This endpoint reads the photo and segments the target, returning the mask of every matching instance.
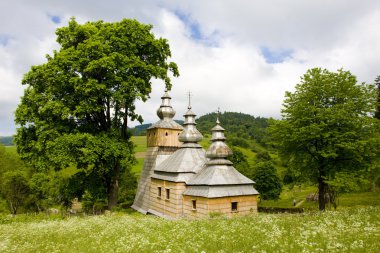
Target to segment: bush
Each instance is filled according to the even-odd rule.
[[[279,199],[280,194],[282,190],[282,186],[281,181],[276,172],[275,168],[271,162],[259,162],[254,169],[253,179],[256,183],[255,188],[259,191],[261,199],[265,200],[274,199]]]

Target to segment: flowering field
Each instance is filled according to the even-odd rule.
[[[221,217],[203,220],[190,220],[168,221],[152,216],[145,216],[137,214],[114,214],[106,216],[78,217],[65,218],[40,216],[19,216],[14,218],[7,216],[0,216],[0,252],[379,252],[380,246],[380,206],[375,207],[351,208],[338,211],[328,211],[324,213],[315,212],[300,214],[261,214],[249,217],[228,219]]]

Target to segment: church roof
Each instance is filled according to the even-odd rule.
[[[199,172],[199,171],[206,161],[205,152],[201,147],[194,147],[192,148],[182,147],[172,154],[169,158],[164,161],[156,168],[153,170],[158,171],[172,173],[178,173],[182,172],[195,173]]]
[[[182,126],[174,121],[173,118],[174,117],[176,112],[175,111],[172,107],[170,102],[171,98],[167,90],[165,90],[165,92],[161,98],[162,102],[160,106],[157,111],[157,114],[160,119],[160,120],[148,128],[149,129],[157,128],[176,129],[182,130],[183,128]]]
[[[239,172],[231,165],[224,164],[220,165],[211,165],[207,164],[204,168],[187,183],[189,185],[239,185],[248,184],[253,185],[254,181],[251,180],[243,175]]]
[[[159,121],[155,123],[147,129],[159,128],[174,129],[182,130],[183,128],[182,126],[173,120],[159,120]]]

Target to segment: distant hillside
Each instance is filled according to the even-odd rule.
[[[146,129],[150,127],[153,124],[151,123],[147,123],[149,124],[144,124],[135,126],[134,128],[130,128],[130,129],[132,132],[134,136],[141,136],[146,134]],[[182,125],[185,122],[182,120],[175,120],[177,123]]]
[[[229,140],[232,136],[232,138],[237,138],[243,141],[254,140],[261,144],[265,144],[266,134],[266,130],[269,125],[267,118],[257,117],[250,115],[241,113],[233,112],[225,112],[221,114],[220,113],[219,117],[222,127],[226,129],[226,134]],[[211,134],[211,128],[215,126],[215,122],[217,117],[216,113],[211,113],[200,117],[196,121],[198,130],[204,134]],[[235,146],[241,146],[240,144]]]
[[[0,144],[2,144],[6,146],[12,146],[13,144],[13,136],[0,136]]]

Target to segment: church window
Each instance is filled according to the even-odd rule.
[[[196,200],[192,200],[192,209],[195,210],[197,209],[197,205]]]
[[[165,136],[168,136],[168,132],[167,133],[166,131]]]
[[[231,211],[233,212],[237,212],[238,210],[238,202],[231,202]]]
[[[159,187],[158,188],[158,193],[157,191],[158,197],[162,198],[161,197],[162,193],[161,195],[161,189],[163,188]]]
[[[170,199],[170,189],[166,189],[166,199]]]

